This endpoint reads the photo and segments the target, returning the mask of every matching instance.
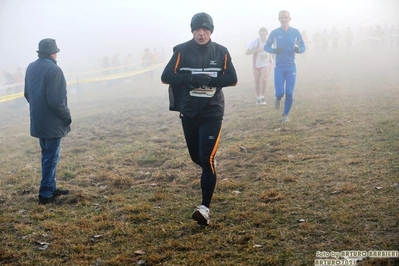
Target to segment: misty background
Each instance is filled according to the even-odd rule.
[[[213,17],[215,28],[212,39],[228,48],[233,58],[235,53],[244,53],[249,42],[258,37],[259,27],[265,27],[270,31],[280,26],[278,19],[278,12],[284,9],[290,11],[292,19],[290,25],[302,31],[306,30],[310,40],[316,31],[330,30],[335,26],[341,33],[350,26],[355,35],[359,27],[368,27],[378,25],[399,27],[399,19],[397,13],[399,9],[399,0],[346,0],[330,1],[308,0],[287,0],[271,1],[263,0],[243,1],[211,0],[194,1],[182,0],[157,1],[149,0],[24,0],[0,0],[0,71],[15,72],[18,67],[25,71],[28,64],[37,59],[38,42],[45,38],[54,38],[61,51],[58,55],[58,64],[66,74],[101,69],[103,57],[107,56],[111,58],[117,53],[122,64],[129,53],[133,56],[133,64],[141,65],[141,57],[145,48],[160,51],[164,48],[166,61],[171,57],[173,45],[192,39],[190,20],[195,13],[206,12]],[[5,76],[0,75],[0,86],[6,83]]]

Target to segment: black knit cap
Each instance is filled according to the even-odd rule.
[[[49,55],[58,53],[61,50],[57,47],[55,39],[47,38],[40,41],[38,46],[39,50],[38,49],[37,53],[42,54]]]
[[[213,20],[211,16],[207,14],[202,12],[203,13],[198,13],[193,16],[191,22],[190,27],[191,25],[191,30],[192,32],[197,29],[199,28],[203,28],[207,29],[212,33],[214,29]]]

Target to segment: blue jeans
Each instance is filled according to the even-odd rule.
[[[296,65],[288,65],[290,66],[275,67],[274,72],[275,93],[275,97],[279,100],[285,95],[284,112],[283,114],[289,114],[291,108],[293,103],[294,97],[294,91],[296,80],[296,74],[297,72]]]
[[[42,158],[42,177],[39,191],[39,195],[44,198],[49,198],[53,196],[53,193],[56,189],[56,168],[58,163],[60,159],[61,138],[43,139],[41,137],[40,142]]]

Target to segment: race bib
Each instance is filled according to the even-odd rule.
[[[216,92],[216,87],[202,86],[200,88],[196,88],[190,91],[190,96],[197,97],[204,97],[209,98],[213,97]],[[206,74],[212,77],[217,77],[217,72],[192,72],[192,74]]]
[[[270,61],[269,54],[265,51],[261,51],[260,53],[259,51],[256,60],[256,67],[258,68],[268,66],[270,65]]]

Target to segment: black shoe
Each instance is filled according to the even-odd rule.
[[[53,196],[49,198],[45,198],[39,195],[39,204],[41,205],[52,204],[59,205],[61,204],[56,198],[53,194]]]
[[[69,190],[65,189],[57,189],[53,192],[53,196],[57,197],[62,195],[66,195],[69,194]]]

